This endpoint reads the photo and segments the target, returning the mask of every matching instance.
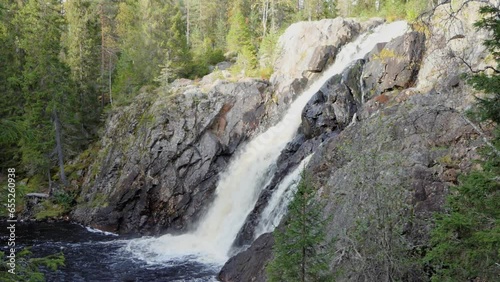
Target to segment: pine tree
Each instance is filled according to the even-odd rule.
[[[129,95],[132,91],[146,82],[148,73],[146,73],[144,65],[146,59],[143,54],[146,50],[146,42],[143,38],[142,32],[140,28],[141,13],[139,5],[136,1],[124,1],[119,4],[116,19],[116,28],[118,39],[117,43],[120,54],[117,66],[117,71],[113,85],[113,91],[116,95],[125,96]]]
[[[229,21],[230,28],[227,37],[227,48],[229,52],[233,52],[237,54],[237,64],[244,70],[251,70],[256,68],[257,64],[256,50],[254,45],[252,43],[251,33],[242,10],[242,4],[238,1],[234,3]]]
[[[307,173],[303,171],[301,180],[298,185],[296,193],[288,208],[287,220],[285,223],[284,230],[277,230],[274,232],[275,242],[273,253],[275,258],[268,264],[267,269],[269,281],[275,282],[280,281],[292,282],[297,281],[303,282],[308,281],[328,281],[329,259],[332,254],[330,248],[332,246],[331,242],[326,242],[326,225],[328,220],[323,219],[322,213],[324,204],[318,201],[316,194],[316,190],[313,186],[311,176]]]

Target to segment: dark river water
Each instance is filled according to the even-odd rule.
[[[16,223],[16,237],[17,251],[26,246],[32,246],[31,250],[36,258],[63,251],[66,261],[65,266],[55,272],[47,271],[45,275],[47,281],[166,281],[170,282],[193,281],[218,281],[214,278],[220,267],[207,265],[191,261],[170,261],[155,265],[149,264],[135,257],[124,249],[129,239],[119,236],[93,231],[77,224],[61,222],[54,223]],[[1,251],[7,251],[7,225],[4,221],[0,224],[2,240]]]

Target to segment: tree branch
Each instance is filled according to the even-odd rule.
[[[496,73],[500,73],[500,70],[497,69],[491,66],[487,66],[482,69],[480,69],[474,70],[472,67],[464,58],[457,56],[453,53],[450,55],[454,58],[458,58],[472,73],[481,73],[486,71],[487,70],[491,70]]]

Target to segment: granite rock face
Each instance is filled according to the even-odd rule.
[[[79,204],[72,214],[74,220],[106,230],[125,233],[159,234],[168,230],[172,232],[185,230],[210,203],[221,171],[225,169],[231,156],[239,146],[254,134],[267,115],[265,105],[270,97],[268,82],[257,80],[247,80],[235,83],[219,82],[207,93],[188,83],[173,90],[180,93],[165,97],[160,93],[145,93],[138,97],[135,102],[126,109],[118,111],[109,118],[100,146],[97,158],[85,174]]]
[[[270,81],[273,86],[274,92],[274,97],[276,101],[277,115],[273,117],[272,121],[276,122],[294,99],[299,94],[319,76],[322,71],[335,61],[335,57],[339,49],[346,44],[354,39],[357,35],[382,23],[384,20],[378,19],[371,20],[369,23],[360,23],[353,19],[338,18],[326,19],[320,21],[310,22],[299,22],[291,25],[280,38],[277,46],[279,55],[274,63],[274,71]]]
[[[415,32],[410,32],[387,43],[379,52],[377,47],[371,54],[369,54],[362,73],[363,85],[362,84],[363,101],[366,101],[373,97],[394,89],[405,89],[414,85],[416,80],[425,46],[424,42],[424,34]]]

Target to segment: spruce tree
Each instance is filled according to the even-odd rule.
[[[257,66],[257,62],[256,51],[255,47],[252,43],[251,33],[248,26],[244,15],[242,11],[242,4],[237,1],[234,4],[229,20],[229,24],[230,28],[227,37],[227,48],[229,52],[233,52],[237,54],[237,63],[242,69],[247,70],[252,70]]]
[[[487,68],[490,72],[481,71],[471,76],[470,82],[476,89],[484,92],[484,97],[478,99],[477,107],[473,111],[479,122],[491,122],[494,128],[494,136],[491,147],[484,148],[482,154],[481,169],[475,170],[461,177],[459,186],[453,188],[446,205],[447,210],[437,215],[435,226],[431,235],[431,247],[424,259],[426,265],[432,269],[432,281],[496,281],[500,276],[500,157],[500,131],[499,127],[500,117],[500,57],[500,11],[497,7],[485,6],[480,11],[484,18],[476,23],[477,27],[486,29],[492,32],[492,37],[484,42],[486,46],[496,59],[497,66]]]
[[[179,6],[176,5],[172,8],[175,13],[171,21],[171,26],[169,30],[169,37],[167,40],[166,49],[165,64],[170,66],[173,77],[177,78],[180,77],[186,77],[190,75],[191,59],[192,59],[190,51],[188,47],[185,28],[185,24],[182,18],[182,14]]]
[[[64,1],[65,17],[67,22],[66,26],[66,30],[63,34],[62,43],[66,51],[65,61],[71,69],[71,77],[78,88],[77,106],[80,114],[81,112],[82,133],[79,138],[78,143],[85,145],[97,135],[96,130],[99,124],[104,100],[102,96],[106,92],[106,81],[102,79],[100,70],[102,66],[101,61],[103,48],[99,46],[102,42],[102,36],[99,31],[99,6],[94,2],[84,0]]]
[[[24,98],[21,94],[22,62],[23,58],[16,45],[18,27],[13,20],[19,9],[19,2],[10,0],[0,0],[0,47],[0,61],[5,63],[0,64],[0,92],[2,96],[0,103],[0,146],[2,149],[0,152],[0,170],[10,167],[19,167],[20,155],[18,141],[22,133],[25,132],[22,122],[23,109],[25,104]]]
[[[309,281],[329,281],[329,260],[332,254],[330,248],[332,244],[326,241],[326,224],[329,222],[323,218],[323,213],[324,204],[318,201],[316,194],[317,190],[313,186],[310,174],[303,172],[294,197],[290,203],[288,209],[287,219],[284,225],[284,230],[277,229],[274,233],[275,243],[273,251],[274,259],[268,264],[267,269],[269,281],[274,282],[282,281],[291,282],[298,281],[302,282]]]
[[[60,169],[60,179],[65,183],[64,164],[65,158],[64,154],[71,147],[66,136],[74,135],[78,128],[78,117],[76,116],[74,83],[71,82],[69,69],[60,59],[61,48],[60,41],[64,24],[61,3],[55,0],[47,1],[30,0],[18,12],[14,21],[19,27],[19,47],[24,53],[23,75],[21,80],[22,94],[26,104],[22,117],[24,125],[30,132],[29,138],[22,138],[20,142],[23,163],[32,175],[36,173],[48,176],[50,168],[57,163]]]

